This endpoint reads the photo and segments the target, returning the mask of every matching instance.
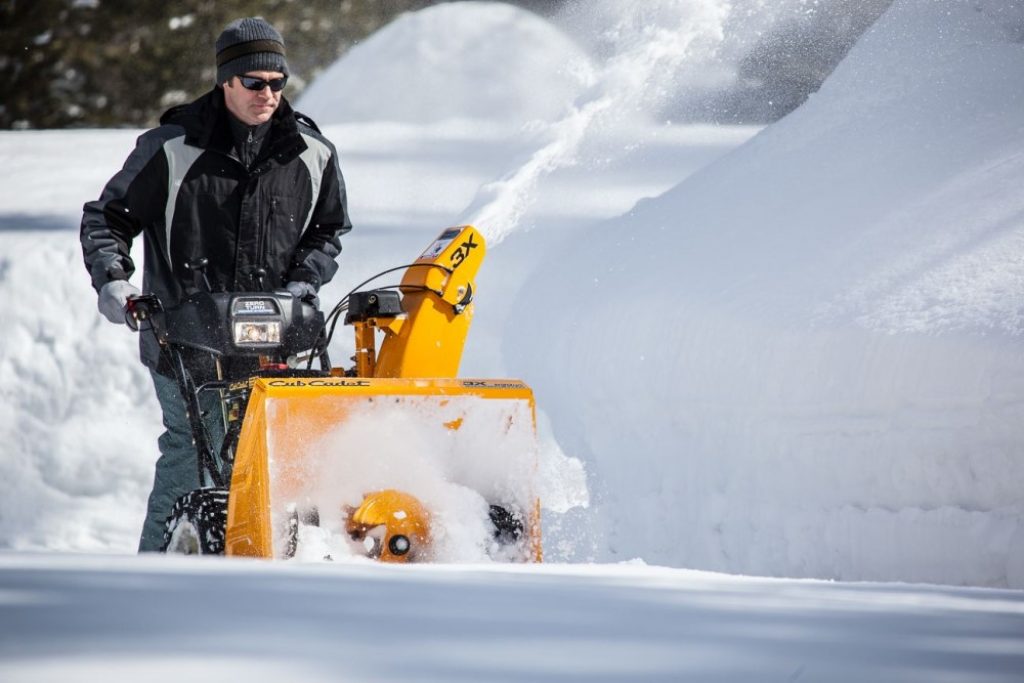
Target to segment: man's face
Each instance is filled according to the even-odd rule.
[[[257,91],[251,90],[244,87],[239,77],[233,77],[223,85],[226,106],[234,116],[247,125],[259,125],[269,120],[280,103],[281,95],[283,91],[273,92],[268,85]],[[245,73],[243,77],[268,81],[283,78],[284,74],[279,72],[259,71]]]

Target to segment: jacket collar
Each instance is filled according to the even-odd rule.
[[[164,113],[160,120],[161,124],[181,125],[185,131],[185,144],[230,155],[233,147],[233,139],[228,118],[231,114],[227,111],[223,91],[216,85],[212,90],[191,103],[173,108]],[[294,112],[286,98],[282,97],[280,103],[271,120],[270,137],[261,154],[261,159],[276,157],[279,163],[288,163],[308,147],[300,133]]]

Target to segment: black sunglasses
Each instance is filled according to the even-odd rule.
[[[269,80],[265,80],[253,77],[245,76],[238,76],[239,81],[244,88],[254,91],[262,91],[265,87],[269,86],[272,92],[279,92],[284,88],[288,80],[288,76]]]

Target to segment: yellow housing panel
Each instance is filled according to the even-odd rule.
[[[539,503],[532,483],[537,467],[533,392],[519,380],[435,379],[386,379],[326,377],[276,379],[262,377],[254,383],[238,444],[229,497],[225,554],[268,558],[284,557],[290,512],[297,506],[319,503],[321,525],[326,529],[340,528],[340,506],[310,499],[310,491],[323,490],[326,476],[340,471],[355,477],[359,471],[358,462],[371,462],[404,447],[404,433],[388,433],[392,425],[404,429],[418,420],[433,430],[431,442],[440,442],[438,452],[416,457],[433,457],[452,483],[477,491],[490,503],[508,505],[521,511],[526,518],[526,538],[522,560],[541,561]],[[363,424],[370,413],[383,430],[356,443],[329,441],[340,427]],[[361,482],[345,481],[345,486],[362,494]],[[366,481],[364,489],[372,490],[379,482]]]

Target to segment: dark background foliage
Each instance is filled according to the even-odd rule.
[[[153,0],[0,0],[0,81],[5,85],[0,96],[0,129],[138,126],[152,126],[166,108],[193,99],[212,87],[215,73],[213,43],[230,20],[244,16],[264,16],[284,34],[292,75],[288,94],[293,100],[314,77],[353,45],[403,12],[450,0]],[[738,82],[723,91],[691,92],[671,114],[674,120],[764,123],[785,115],[815,91],[864,30],[880,15],[892,0],[831,0],[826,11],[808,12],[781,25],[754,44],[738,66]],[[556,15],[566,6],[585,13],[587,0],[506,0],[541,14]]]
[[[289,89],[292,96],[354,43],[373,32],[401,12],[435,4],[435,0],[137,0],[0,0],[0,79],[5,85],[0,103],[0,128],[56,128],[82,126],[144,126],[154,124],[160,113],[171,105],[191,100],[211,87],[215,76],[213,45],[224,25],[241,16],[263,16],[284,34],[293,78]],[[542,12],[559,2],[516,2]]]

